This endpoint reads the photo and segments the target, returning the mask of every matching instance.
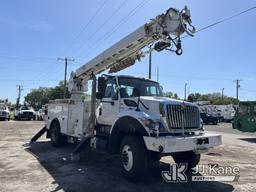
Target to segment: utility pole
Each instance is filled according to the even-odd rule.
[[[222,102],[223,104],[224,94],[224,88],[222,88]]]
[[[151,79],[151,78],[152,74],[151,76],[152,70],[152,53],[151,49],[152,45],[150,45],[149,48],[149,71],[148,78]]]
[[[159,82],[159,68],[157,66],[157,82]]]
[[[18,109],[20,102],[21,92],[24,90],[22,85],[17,85],[18,89],[18,97],[16,103],[16,109]]]
[[[65,100],[66,96],[66,91],[67,91],[66,87],[67,81],[66,82],[67,76],[67,68],[68,62],[73,62],[74,60],[75,59],[70,59],[66,57],[67,58],[59,58],[56,60],[60,61],[64,61],[65,68],[64,69],[64,96],[63,96]]]
[[[186,101],[187,97],[187,85],[189,84],[185,83],[184,97],[184,101]]]
[[[239,91],[240,85],[240,81],[243,81],[241,79],[237,79],[236,81],[235,79],[236,87],[236,93],[237,105],[239,102]]]

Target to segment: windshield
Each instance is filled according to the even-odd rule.
[[[147,80],[133,78],[129,78],[121,77],[123,78],[119,78],[120,94],[122,99],[123,98],[131,97],[146,96],[163,96],[163,94],[161,88],[159,84],[155,82]]]
[[[0,110],[6,110],[6,109],[5,105],[0,105]]]
[[[29,106],[22,106],[21,105],[20,110],[31,110],[33,108]]]

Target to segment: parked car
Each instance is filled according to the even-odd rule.
[[[40,109],[34,113],[36,113],[36,120],[42,121],[43,119],[44,121],[44,113],[43,109]]]
[[[15,120],[22,120],[20,119],[33,120],[31,119],[35,120],[36,118],[36,114],[34,110],[31,106],[23,105],[21,106],[20,107],[20,108],[15,110]]]
[[[203,121],[204,124],[208,124],[211,123],[215,125],[219,124],[218,123],[218,117],[213,116],[207,113],[200,113],[200,116]]]
[[[0,103],[0,120],[8,120],[9,122],[10,118],[10,113],[8,108],[4,103]]]

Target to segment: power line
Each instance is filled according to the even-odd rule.
[[[97,48],[103,44],[101,43],[105,41],[109,38],[124,24],[128,22],[141,8],[147,4],[150,0],[143,0],[133,9],[124,17],[107,33],[100,38],[95,41],[98,42],[102,42],[100,43],[95,44],[95,43],[90,45],[90,50],[96,49]],[[87,57],[90,53],[89,51],[84,57]],[[80,58],[81,58],[81,56],[77,57]]]
[[[0,81],[8,81],[12,82],[10,81],[19,82],[25,82],[25,81],[29,82],[32,81],[30,82],[41,81],[46,81],[44,82],[53,81],[58,81],[60,80],[48,79],[0,79]]]
[[[17,56],[16,54],[14,55],[12,54],[0,53],[0,57],[13,58],[21,58],[31,60],[43,60],[47,61],[45,60],[51,61],[55,59],[53,58],[47,58],[34,56],[22,55],[18,54]]]
[[[51,62],[54,60],[50,59],[43,58],[39,59],[25,58],[20,57],[6,56],[0,55],[0,59],[7,60],[13,60],[20,61],[25,62],[23,61],[30,62],[43,63],[47,62]]]
[[[15,69],[13,68],[9,68],[5,66],[6,67],[0,70],[3,71],[8,71],[9,72],[13,70],[16,70],[20,72],[24,72],[22,71],[27,72],[38,73],[42,73],[45,71],[41,70],[36,70],[24,68],[16,68],[15,66]],[[53,71],[49,74],[63,74],[58,71]],[[2,65],[6,65],[4,63],[0,63]]]
[[[69,45],[70,46],[68,46],[64,49],[63,54],[69,50],[74,44],[83,33],[88,27],[97,16],[103,8],[105,5],[109,0],[105,0],[99,7],[95,12],[94,14],[88,21],[82,29],[73,39]]]
[[[253,10],[256,8],[256,6],[255,6],[253,7],[252,7],[248,9],[244,10],[240,12],[230,16],[223,19],[219,19],[221,20],[215,22],[211,24],[201,28],[194,33],[196,33],[200,32],[212,27],[224,22],[225,22],[232,19],[245,13]],[[188,36],[190,35],[186,35],[182,37],[181,38],[189,37]]]
[[[251,90],[249,89],[239,88],[244,91],[256,93],[256,90]]]
[[[103,23],[103,24],[100,25],[90,36],[77,47],[77,49],[76,49],[71,53],[77,52],[83,47],[88,44],[89,41],[104,27],[121,9],[125,4],[127,1],[128,0],[124,0],[113,12]]]

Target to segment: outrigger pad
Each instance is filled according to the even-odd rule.
[[[91,137],[85,137],[75,148],[70,155],[70,157],[71,161],[75,162],[80,161],[80,155],[81,151],[85,148],[85,146],[90,144],[90,141]]]
[[[39,130],[40,131],[36,133],[31,139],[29,143],[30,144],[35,142],[36,141],[47,131],[46,126],[43,127],[43,128]]]

